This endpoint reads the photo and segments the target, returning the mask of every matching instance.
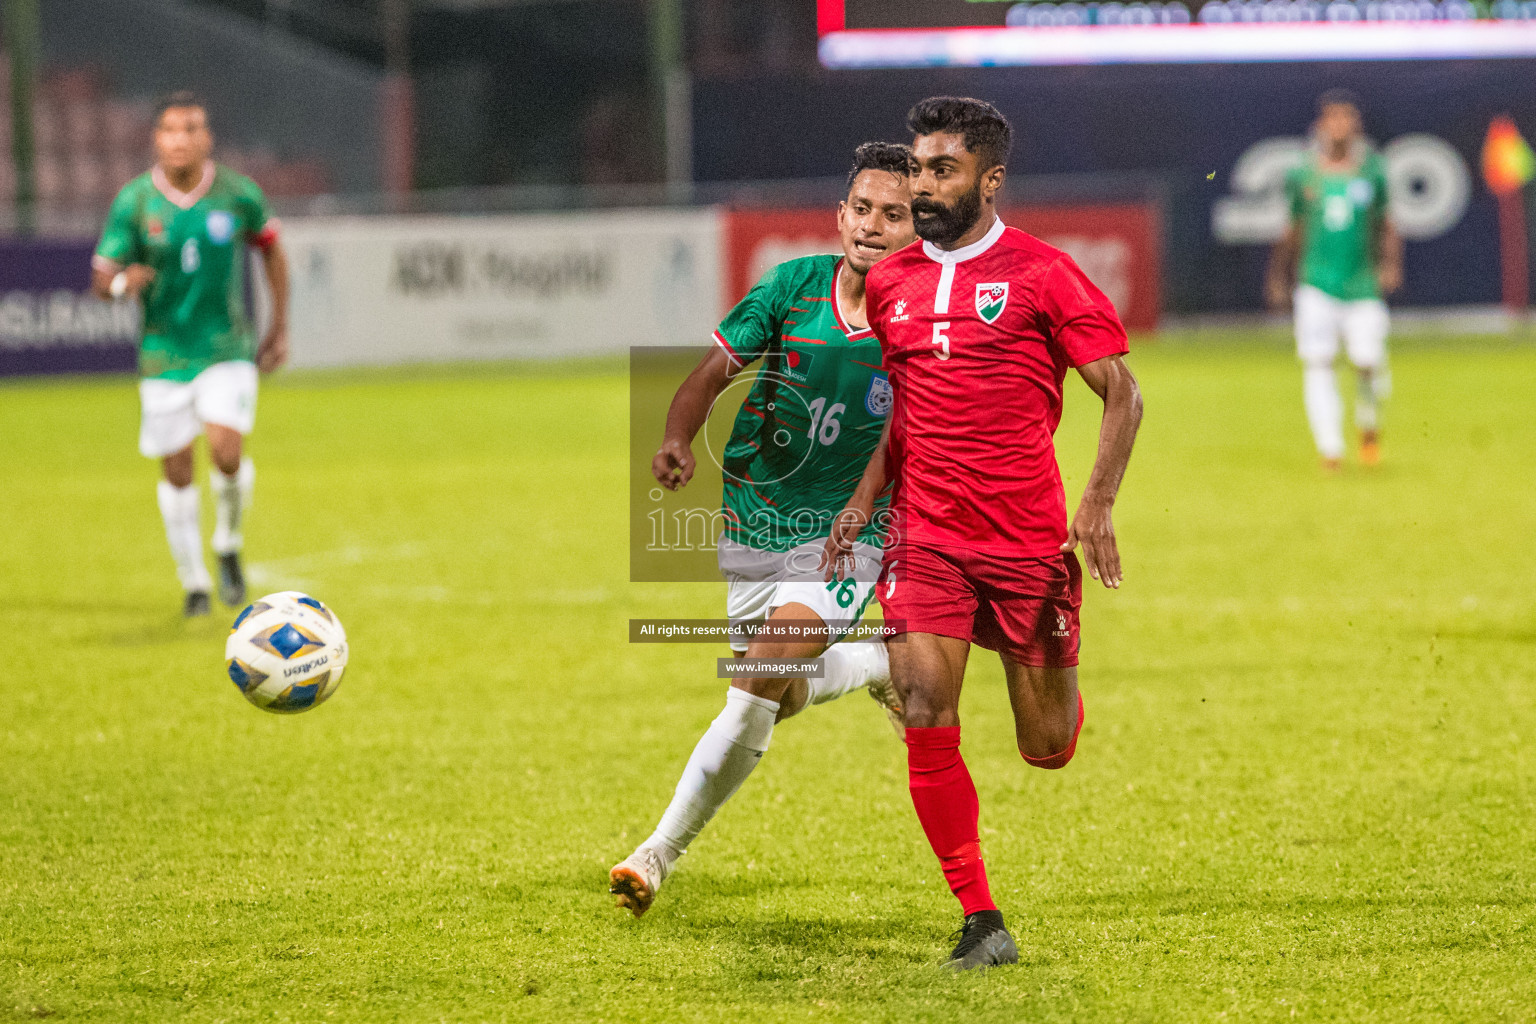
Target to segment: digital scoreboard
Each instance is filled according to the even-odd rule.
[[[1116,0],[818,0],[821,63],[830,68],[953,67],[1135,63],[1491,58],[1536,56],[1536,0]]]

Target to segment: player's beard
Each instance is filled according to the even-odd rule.
[[[940,247],[947,247],[959,239],[976,224],[981,214],[981,185],[979,177],[971,190],[957,198],[952,207],[929,197],[914,197],[911,203],[916,233],[919,237]],[[931,217],[921,218],[918,214],[931,214]]]

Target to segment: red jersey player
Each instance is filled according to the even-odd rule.
[[[891,673],[905,708],[910,790],[918,817],[965,916],[961,938],[946,966],[959,970],[1017,962],[1017,947],[991,897],[979,847],[977,793],[960,755],[959,697],[971,642],[998,651],[1005,669],[1019,751],[1032,766],[1060,769],[1072,758],[1084,715],[1077,680],[1082,571],[1073,550],[1081,543],[1091,576],[1114,589],[1123,579],[1110,515],[1142,414],[1138,386],[1122,360],[1127,336],[1109,301],[1065,253],[999,221],[995,207],[1011,142],[1011,126],[995,108],[981,100],[940,97],[920,101],[908,115],[915,138],[911,183],[914,221],[920,240],[874,266],[867,279],[868,319],[881,343],[895,398],[886,436],[827,543],[830,576],[888,481],[893,483],[893,521],[878,592],[887,622],[902,631],[889,646]],[[1070,529],[1052,440],[1062,412],[1062,387],[1068,367],[1075,368],[1105,405],[1095,465]]]

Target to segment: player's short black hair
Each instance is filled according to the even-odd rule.
[[[966,150],[980,157],[984,167],[1006,166],[1012,142],[1012,131],[1009,122],[997,108],[983,100],[962,97],[938,96],[924,99],[910,109],[907,121],[909,129],[918,136],[940,133],[961,134]]]
[[[189,90],[177,90],[163,96],[157,101],[154,110],[153,124],[158,125],[164,113],[171,109],[196,107],[207,112],[207,104],[199,93]]]
[[[1325,90],[1317,99],[1317,111],[1320,116],[1328,107],[1340,105],[1347,105],[1352,107],[1358,112],[1361,108],[1359,97],[1356,93],[1348,89],[1335,87]]]
[[[911,148],[904,144],[873,141],[861,144],[855,151],[853,162],[847,178],[847,186],[850,190],[859,174],[866,170],[883,170],[902,177],[908,176],[910,172]]]

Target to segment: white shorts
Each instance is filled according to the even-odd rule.
[[[249,434],[254,425],[257,391],[257,370],[253,363],[246,361],[227,361],[211,365],[188,382],[144,378],[139,384],[142,414],[139,447],[144,457],[163,458],[187,448],[209,423]]]
[[[873,594],[881,559],[881,549],[860,542],[854,546],[859,568],[856,578],[826,583],[813,568],[821,554],[822,542],[797,546],[791,553],[772,556],[805,571],[780,571],[771,578],[762,578],[759,574],[734,572],[722,565],[722,570],[728,581],[727,616],[733,628],[766,621],[778,608],[791,603],[806,605],[831,627],[833,642],[850,632],[860,619]],[[740,555],[751,550],[727,541],[721,541],[722,563],[736,563]],[[749,647],[745,637],[731,641],[732,651],[745,652]]]
[[[1294,292],[1294,321],[1298,355],[1302,362],[1311,365],[1331,365],[1336,358],[1342,333],[1348,360],[1358,368],[1376,368],[1385,364],[1389,317],[1386,304],[1381,299],[1340,300],[1311,285],[1302,285]]]

